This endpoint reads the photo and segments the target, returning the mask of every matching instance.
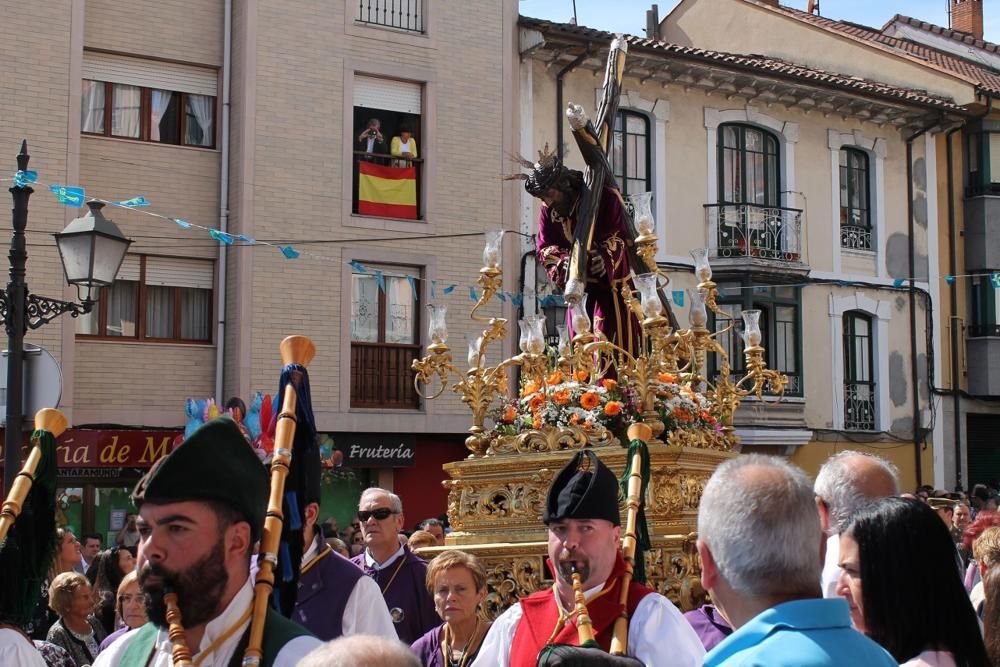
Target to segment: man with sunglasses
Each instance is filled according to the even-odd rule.
[[[358,516],[366,550],[351,560],[363,569],[379,586],[400,640],[410,644],[441,622],[426,586],[427,563],[414,554],[399,538],[404,522],[401,500],[397,495],[380,488],[369,488],[364,491],[360,499]]]

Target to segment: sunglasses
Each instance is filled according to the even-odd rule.
[[[379,508],[371,511],[363,510],[358,512],[357,516],[361,522],[367,522],[372,516],[378,521],[382,521],[386,519],[390,516],[396,513],[389,508]]]

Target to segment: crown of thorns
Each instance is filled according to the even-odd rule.
[[[548,142],[543,149],[538,151],[538,161],[534,163],[519,155],[511,156],[517,163],[529,172],[504,176],[504,180],[525,180],[525,191],[534,196],[541,196],[547,189],[555,184],[566,170],[561,159],[556,152],[550,151]]]

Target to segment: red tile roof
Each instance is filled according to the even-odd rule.
[[[990,52],[1000,54],[1000,44],[993,43],[982,39],[978,39],[968,33],[940,26],[900,14],[897,14],[882,27],[883,32],[896,22],[905,23],[925,31],[940,35],[957,42]]]

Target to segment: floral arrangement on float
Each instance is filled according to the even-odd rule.
[[[691,389],[688,385],[680,383],[675,375],[667,373],[659,373],[654,391],[656,396],[654,403],[656,411],[665,428],[665,433],[680,430],[695,430],[710,431],[718,433],[723,431],[723,423],[717,407],[707,396]]]

